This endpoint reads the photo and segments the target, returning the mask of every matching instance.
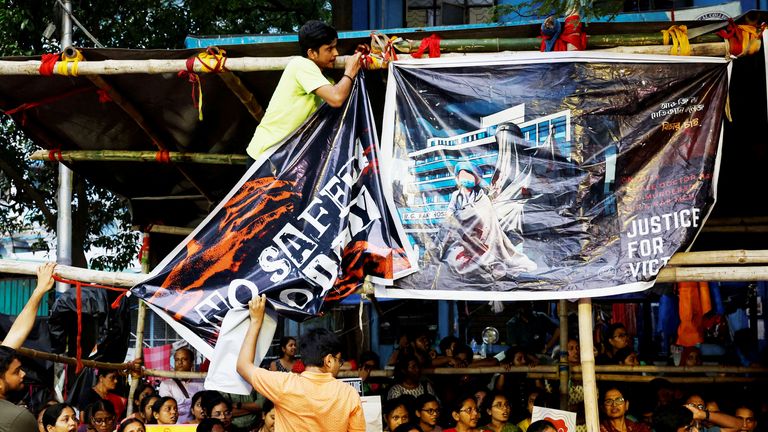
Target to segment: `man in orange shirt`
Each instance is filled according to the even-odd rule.
[[[273,402],[275,406],[275,430],[286,431],[319,431],[332,432],[365,431],[366,427],[360,397],[352,387],[335,379],[343,362],[341,355],[342,344],[334,333],[326,329],[314,329],[302,336],[300,349],[306,369],[302,374],[289,374],[261,369],[254,364],[255,346],[265,313],[266,295],[260,297],[249,302],[250,324],[237,361],[237,372],[253,386],[255,390]]]

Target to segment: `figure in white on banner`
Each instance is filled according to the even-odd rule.
[[[530,176],[530,166],[519,161],[515,138],[520,138],[520,131],[515,124],[502,124],[496,134],[506,135],[509,128],[514,128],[512,139],[499,139],[499,160],[491,187],[486,191],[485,182],[472,163],[465,161],[457,163],[453,169],[458,189],[452,193],[443,230],[442,260],[448,263],[452,271],[461,275],[474,274],[487,275],[494,279],[534,271],[538,265],[517,249],[504,231],[511,231],[521,235],[522,216],[525,199],[521,194]]]

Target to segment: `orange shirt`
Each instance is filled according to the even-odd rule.
[[[360,398],[356,391],[349,385],[336,379],[329,373],[305,371],[300,374],[269,371],[257,367],[248,380],[255,390],[275,403],[275,430],[283,431],[318,432],[366,431],[366,425]]]

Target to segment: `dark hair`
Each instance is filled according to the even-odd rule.
[[[619,329],[623,329],[626,330],[625,324],[618,322],[617,323],[613,323],[608,326],[606,330],[606,337],[605,339],[607,340],[614,337],[614,333]]]
[[[385,417],[400,406],[404,406],[410,417],[414,407],[414,403],[416,399],[410,395],[401,395],[401,396],[388,400],[383,404],[383,408],[382,412]]]
[[[343,345],[336,334],[329,330],[324,328],[313,328],[301,337],[300,350],[302,354],[303,363],[307,366],[315,366],[322,367],[324,359],[327,355],[335,355],[342,352]]]
[[[274,404],[271,400],[267,399],[265,399],[262,405],[261,409],[262,415],[265,415],[274,409]]]
[[[421,368],[418,358],[413,354],[405,353],[401,353],[398,357],[396,363],[394,367],[393,376],[393,381],[398,384],[403,382],[407,375],[409,365],[411,361],[415,361],[419,368]]]
[[[154,394],[148,396],[143,399],[140,405],[140,410],[142,414],[144,414],[147,406],[154,396],[159,398],[159,395]],[[151,423],[153,419],[149,418],[145,420],[148,422],[146,423]]]
[[[177,404],[177,409],[178,407],[178,403],[175,399],[175,398],[169,396],[165,396],[154,402],[152,406],[152,410],[153,418],[155,413],[159,413],[165,403],[169,401],[175,401],[173,402]]]
[[[684,407],[676,405],[662,406],[653,412],[653,429],[657,432],[675,432],[681,427],[689,425],[693,419],[693,415],[691,411]]]
[[[74,407],[66,403],[58,403],[45,409],[42,418],[42,422],[45,429],[48,425],[55,426],[58,418],[60,416],[64,409],[69,408],[77,415],[77,412]],[[74,422],[78,423],[77,417]]]
[[[504,397],[510,404],[510,399],[504,392],[496,391],[491,391],[486,395],[480,408],[482,417],[486,417],[487,411],[491,409],[494,401],[496,397]]]
[[[392,432],[411,432],[415,430],[419,432],[424,432],[421,428],[418,423],[404,423],[395,428]]]
[[[332,27],[322,21],[314,20],[310,20],[301,27],[298,33],[299,44],[302,56],[307,58],[307,52],[309,49],[318,50],[321,46],[330,44],[338,38],[337,31]]]
[[[613,356],[613,359],[616,364],[623,364],[626,359],[632,354],[634,353],[634,350],[628,346],[620,349],[615,352]]]
[[[371,351],[366,351],[361,353],[359,359],[358,367],[362,367],[366,362],[370,361],[374,361],[376,365],[375,367],[378,368],[380,364],[380,357],[375,352]]]
[[[526,432],[543,432],[547,429],[550,428],[554,430],[558,430],[550,421],[544,420],[537,420],[539,421],[532,422],[529,426]]]
[[[440,350],[441,354],[445,355],[447,350],[455,343],[458,346],[460,342],[458,338],[452,335],[450,335],[445,337],[439,342],[438,346]]]
[[[154,387],[146,381],[139,380],[133,396],[133,402],[134,410],[140,409],[140,404],[137,405],[138,397],[148,388],[152,388],[152,394],[156,394]],[[150,395],[146,396],[149,397]]]
[[[125,429],[130,425],[134,423],[138,423],[142,425],[142,426],[146,426],[144,422],[137,418],[127,418],[121,422],[116,432],[124,432]]]
[[[227,407],[230,411],[232,408],[232,402],[224,397],[219,393],[214,391],[215,394],[208,395],[204,395],[201,401],[202,406],[204,411],[209,418],[214,407],[222,403],[226,404]]]
[[[0,345],[0,375],[4,375],[7,371],[11,363],[15,359],[20,361],[18,354],[15,349],[6,346]]]
[[[622,397],[627,401],[631,400],[631,397],[628,392],[627,388],[620,384],[615,382],[608,382],[600,391],[600,399],[599,397],[600,403],[604,401],[606,397],[608,392],[612,390],[615,390],[621,393]]]
[[[109,400],[100,399],[88,405],[85,410],[86,415],[85,422],[90,424],[92,416],[96,413],[100,411],[104,411],[113,416],[116,416],[116,412],[113,404]]]
[[[415,410],[421,410],[427,403],[434,402],[439,402],[435,396],[429,393],[424,393],[416,398],[414,405]]]
[[[476,400],[473,394],[466,393],[460,396],[453,401],[450,406],[451,413],[458,413],[462,408],[465,401],[472,400],[476,405]]]
[[[214,426],[219,425],[224,426],[221,420],[214,418],[204,418],[198,425],[195,432],[211,432]]]
[[[291,340],[296,341],[296,340],[297,339],[292,336],[283,336],[280,340],[279,345],[281,349],[286,347],[287,345]]]
[[[207,393],[212,392],[218,394],[218,392],[211,390],[202,390],[197,392],[192,396],[192,397],[190,401],[190,409],[189,416],[192,417],[192,409],[193,411],[194,406],[199,399],[203,399]],[[201,407],[203,403],[203,401],[202,400],[201,403]]]

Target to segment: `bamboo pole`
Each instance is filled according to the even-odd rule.
[[[143,300],[139,299],[138,302],[137,325],[135,351],[134,358],[142,360],[143,364],[143,337],[145,321],[146,306]],[[127,406],[127,412],[126,416],[130,416],[133,411],[133,406],[134,396],[141,376],[140,372],[132,374],[132,379],[129,391]]]
[[[236,75],[231,72],[223,72],[218,75],[221,79],[246,108],[255,120],[261,123],[264,113],[264,109],[255,98],[253,94],[242,82]]]
[[[185,59],[147,59],[145,60],[118,60],[82,61],[78,63],[78,76],[94,75],[151,74],[161,74],[176,73],[182,70],[187,70]],[[227,59],[225,70],[235,72],[276,71],[283,71],[292,57],[241,57]],[[40,61],[36,60],[15,61],[3,60],[0,63],[0,75],[16,75],[39,76]],[[647,45],[649,46],[603,48],[592,51],[599,51],[645,54],[669,54],[671,46],[665,45]],[[691,44],[691,55],[720,57],[726,55],[726,46],[723,41],[705,43]],[[525,46],[517,51],[538,51],[540,44],[534,46],[529,44],[534,41],[532,37],[531,40],[520,42]],[[56,62],[53,74],[71,76],[73,63],[66,64],[66,73],[59,73],[58,68],[62,62]],[[333,66],[334,69],[344,69],[344,65],[348,56],[338,56]],[[209,73],[200,62],[195,62],[193,67],[195,73]],[[469,52],[463,53],[447,53],[442,57],[461,56],[470,56],[476,54]]]
[[[77,359],[62,355],[39,351],[23,347],[19,347],[16,351],[21,354],[27,357],[55,362],[75,366],[77,365]],[[138,369],[131,363],[111,363],[84,359],[81,361],[84,366],[97,369],[116,370],[122,371],[127,370],[133,371]]]
[[[560,397],[560,410],[568,410],[569,394],[568,388],[569,378],[569,370],[567,342],[569,338],[568,331],[567,308],[567,300],[561,299],[558,304],[560,335],[560,348],[558,368]]]
[[[112,150],[81,150],[79,151],[61,151],[60,156],[61,160],[67,162],[93,161],[96,162],[114,161],[119,162],[143,162],[160,163],[157,157],[158,151],[134,151]],[[167,155],[170,162],[179,163],[189,163],[229,165],[246,165],[249,159],[247,155],[229,154],[192,153],[176,152],[168,152]],[[40,150],[32,153],[29,158],[32,160],[51,161],[50,152],[46,150]],[[55,161],[58,161],[59,153],[57,153]]]
[[[706,281],[745,281],[768,280],[768,266],[730,267],[676,267],[672,266],[663,268],[657,275],[656,282]]]
[[[582,371],[582,380],[584,391],[585,419],[586,419],[587,432],[599,432],[599,426],[598,407],[597,400],[598,396],[596,382],[594,351],[593,342],[592,303],[590,298],[581,298],[578,304],[578,315],[581,365]]]
[[[764,264],[768,263],[768,250],[724,250],[720,251],[709,251],[675,253],[669,261],[668,265],[678,266],[689,265],[712,265],[735,264]]]
[[[117,287],[131,287],[146,279],[147,275],[141,274],[110,272],[91,270],[58,264],[56,267],[55,275],[74,280],[91,282],[106,285]],[[30,275],[36,275],[36,271],[40,264],[13,260],[0,259],[0,273],[6,273]]]

